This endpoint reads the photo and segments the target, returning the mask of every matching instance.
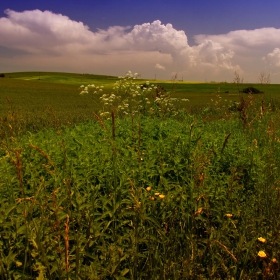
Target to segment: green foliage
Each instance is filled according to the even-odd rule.
[[[70,126],[63,126],[54,116],[59,114],[55,111],[45,119],[54,122],[44,129],[38,128],[36,133],[31,133],[20,113],[11,104],[7,116],[2,121],[0,157],[0,279],[279,279],[280,244],[279,240],[280,178],[280,136],[279,111],[277,105],[270,100],[260,100],[254,96],[245,96],[237,104],[225,101],[222,95],[214,95],[208,105],[198,109],[195,115],[187,108],[167,117],[161,114],[133,114],[140,99],[136,101],[128,100],[131,111],[126,115],[114,110],[110,111],[110,118],[98,118]],[[111,91],[84,96],[88,101],[106,94],[110,99]],[[93,93],[102,87],[94,82]],[[30,125],[36,125],[35,119],[30,118]],[[156,86],[151,93],[157,94]],[[128,98],[121,94],[123,100]]]

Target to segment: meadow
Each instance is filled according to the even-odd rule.
[[[280,85],[240,85],[228,83],[190,83],[179,81],[150,81],[149,85],[145,80],[80,74],[34,73],[8,73],[5,78],[0,78],[0,175],[0,279],[279,279],[280,243],[279,235],[280,193],[280,126],[279,119]],[[238,87],[242,88],[254,86],[262,90],[263,94],[240,94]]]

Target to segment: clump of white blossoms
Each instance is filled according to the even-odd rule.
[[[139,76],[138,72],[133,74],[129,70],[124,77],[119,77],[119,80],[115,84],[113,88],[113,94],[114,94],[120,97],[119,102],[117,108],[119,115],[135,114],[139,113],[143,113],[143,114],[147,113],[148,108],[150,105],[151,94],[155,87],[154,85],[150,85],[149,81],[146,81],[144,85],[141,85],[135,81]]]
[[[95,94],[99,93],[103,91],[104,86],[96,86],[93,84],[91,84],[86,86],[82,85],[81,84],[80,89],[82,89],[82,92],[81,90],[80,95],[87,94],[91,92],[91,91]]]
[[[143,84],[136,83],[136,81],[140,74],[128,71],[125,76],[118,77],[118,81],[114,84],[113,92],[109,93],[103,93],[103,86],[90,85],[86,86],[82,85],[80,95],[92,93],[94,96],[98,96],[103,108],[99,112],[100,117],[106,119],[110,118],[112,109],[113,107],[115,112],[118,116],[124,116],[130,114],[134,115],[139,114],[151,114],[159,116],[164,116],[171,113],[176,114],[175,106],[180,100],[175,98],[171,98],[171,94],[164,88],[158,85],[154,85],[147,81]]]

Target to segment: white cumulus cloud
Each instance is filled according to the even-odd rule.
[[[155,66],[155,68],[161,70],[165,70],[166,68],[160,64],[158,62]]]
[[[278,65],[279,60],[278,51],[280,44],[280,30],[272,27],[250,30],[240,30],[232,31],[226,34],[212,35],[199,35],[195,36],[195,41],[198,45],[201,44],[207,40],[211,40],[222,45],[224,47],[233,51],[234,55],[231,60],[231,62],[239,67],[247,79],[254,81],[254,77],[257,77],[258,73],[262,72],[263,70],[272,72],[272,82],[280,83],[280,77],[278,73],[274,71],[274,67]]]
[[[75,21],[64,15],[54,13],[50,11],[43,11],[37,10],[18,12],[11,10],[5,10],[6,16],[0,19],[0,72],[29,70],[50,71],[86,72],[116,75],[121,75],[129,69],[141,73],[142,77],[154,77],[155,71],[164,70],[159,72],[160,78],[169,78],[175,72],[185,77],[185,79],[198,80],[210,79],[219,81],[227,79],[232,79],[234,70],[238,69],[249,79],[254,80],[257,75],[257,71],[262,71],[264,66],[274,68],[280,65],[279,51],[280,41],[280,30],[273,28],[265,28],[253,30],[239,30],[217,35],[197,35],[195,39],[196,45],[192,46],[188,45],[188,38],[184,31],[175,29],[170,23],[164,24],[159,20],[130,27],[122,26],[112,26],[105,30],[100,29],[95,32],[91,31],[85,23]],[[272,78],[277,79],[277,75]]]
[[[280,50],[279,48],[275,48],[272,52],[268,53],[267,56],[264,57],[265,62],[271,67],[278,67],[276,68],[280,67]]]

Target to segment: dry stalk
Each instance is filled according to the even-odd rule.
[[[69,265],[69,217],[67,214],[66,219],[66,223],[64,224],[65,226],[65,238],[64,236],[65,242],[65,266],[66,272],[68,275]]]
[[[140,164],[141,160],[141,123],[139,123],[138,126],[138,161]]]
[[[53,123],[54,127],[58,128],[60,124],[59,125],[59,120],[56,115],[52,107],[50,106],[45,107],[47,108],[47,111],[48,109],[53,117]]]
[[[115,140],[116,135],[116,131],[115,118],[115,114],[113,106],[112,108],[111,114],[112,120],[112,139]]]
[[[134,132],[134,116],[135,115],[131,114],[132,128],[132,139],[136,138],[135,137]]]
[[[242,120],[243,126],[244,127],[246,127],[248,123],[248,105],[243,97],[242,96],[239,104],[239,105],[237,109],[240,113],[240,119]]]
[[[221,150],[221,154],[223,154],[225,148],[228,142],[228,140],[232,133],[230,132],[225,138],[222,149]]]
[[[29,148],[30,147],[38,151],[43,157],[47,159],[49,165],[53,168],[55,168],[55,167],[49,156],[41,149],[38,147],[31,144],[29,144]]]
[[[60,221],[58,217],[58,211],[57,202],[57,198],[56,194],[59,190],[59,188],[57,189],[52,192],[52,202],[54,210],[55,216],[56,223],[55,221],[55,223],[54,230],[58,230],[60,226]]]
[[[106,133],[108,132],[105,126],[103,121],[102,120],[97,114],[93,113],[94,115],[97,119]]]
[[[20,157],[21,149],[16,149],[15,151],[16,159],[15,161],[12,157],[11,160],[12,164],[15,166],[17,175],[19,182],[20,188],[22,192],[22,196],[25,197],[25,193],[23,185],[22,169],[22,165]]]
[[[236,262],[238,261],[236,257],[230,252],[226,246],[217,240],[214,241],[219,245],[230,255],[232,259]]]

